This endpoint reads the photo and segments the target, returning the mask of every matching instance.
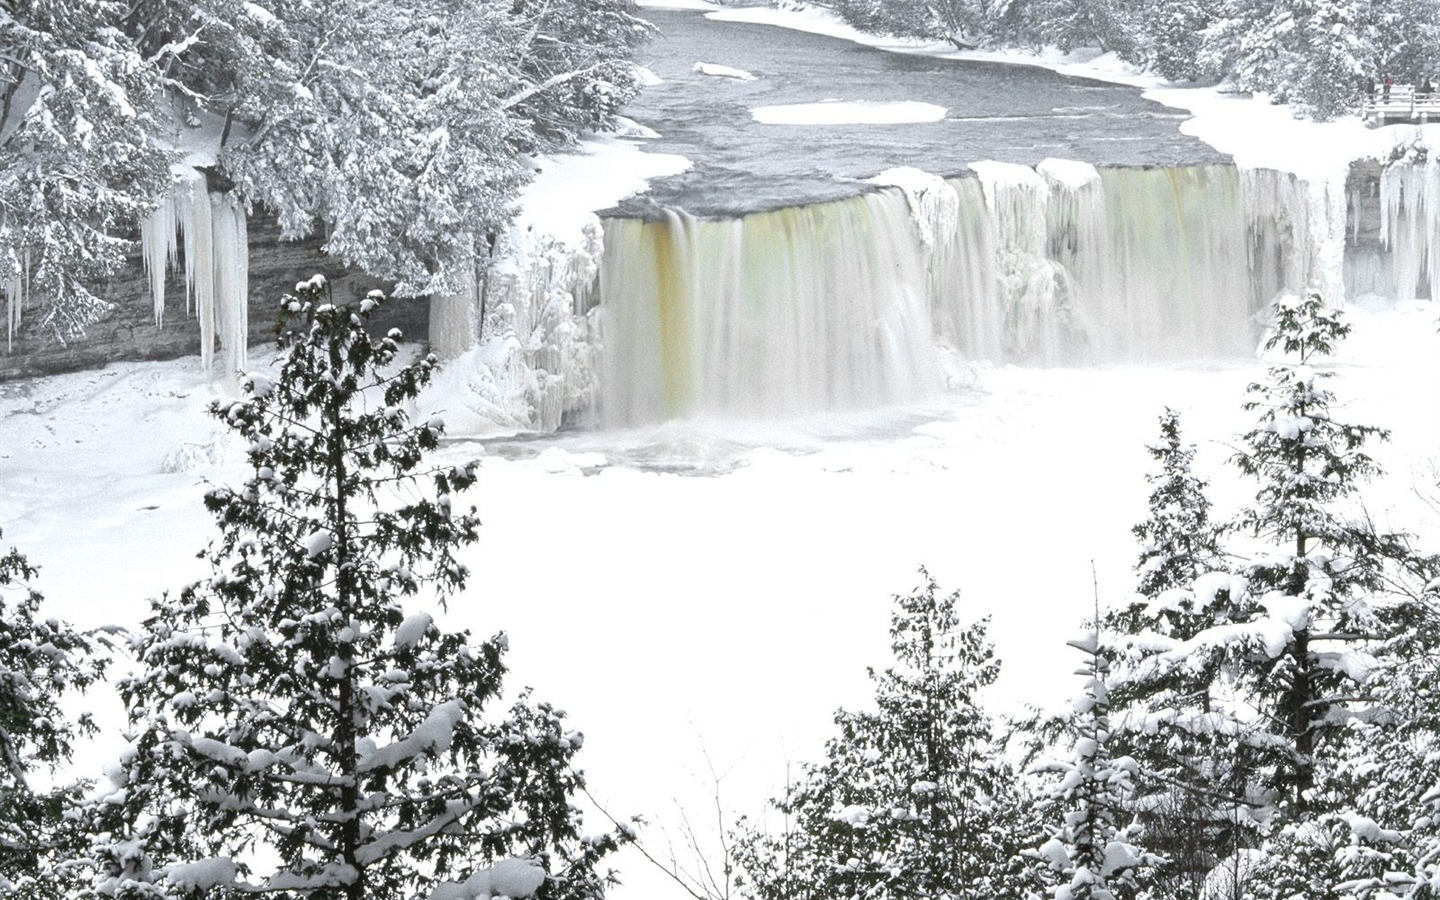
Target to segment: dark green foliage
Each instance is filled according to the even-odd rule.
[[[981,898],[1015,895],[1025,878],[1017,857],[1024,834],[1013,772],[1005,762],[990,720],[978,706],[978,692],[993,681],[999,670],[983,622],[962,627],[955,608],[958,595],[940,597],[935,582],[927,576],[924,588],[897,600],[890,631],[895,665],[870,675],[875,685],[876,710],[869,712],[838,711],[834,721],[840,733],[827,743],[825,762],[807,767],[774,806],[788,824],[782,834],[756,832],[742,823],[738,857],[745,874],[741,887],[758,900]]]
[[[61,705],[67,693],[90,686],[103,674],[105,661],[91,639],[55,618],[38,618],[43,597],[30,585],[37,575],[25,557],[13,548],[0,559],[0,896],[20,898],[64,897],[73,856],[84,844],[68,812],[77,803],[81,787],[37,788],[30,783],[34,774],[50,775],[70,761],[75,743],[96,732],[88,716],[71,719]]]
[[[475,482],[475,464],[426,465],[442,434],[441,420],[413,421],[410,406],[436,366],[433,356],[400,366],[396,333],[372,340],[364,323],[381,298],[374,293],[356,309],[333,305],[318,277],[286,301],[285,358],[277,379],[246,375],[239,401],[215,403],[211,413],[245,441],[253,474],[240,489],[213,488],[204,500],[222,532],[206,553],[213,575],[157,602],[133,648],[140,670],[119,683],[134,729],[116,790],[94,810],[100,871],[94,894],[109,897],[186,897],[189,890],[243,883],[282,897],[361,900],[422,897],[443,881],[461,881],[498,858],[530,857],[548,874],[538,895],[546,900],[598,898],[607,879],[595,867],[619,843],[616,835],[583,839],[572,797],[584,784],[571,764],[582,742],[559,711],[521,695],[507,714],[491,722],[481,712],[501,697],[505,636],[474,643],[467,632],[443,632],[417,600],[464,590],[469,574],[455,554],[477,538],[478,519],[458,499]],[[218,858],[232,861],[198,873],[192,862]]]

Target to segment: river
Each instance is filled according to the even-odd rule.
[[[660,32],[637,58],[660,79],[624,110],[626,115],[662,134],[646,145],[652,151],[680,154],[695,162],[689,173],[652,182],[650,195],[625,201],[618,212],[628,216],[651,216],[657,206],[679,207],[699,216],[734,215],[851,196],[864,189],[860,182],[890,167],[911,166],[942,175],[960,174],[972,161],[987,160],[1032,165],[1052,156],[1103,165],[1190,165],[1229,162],[1229,158],[1178,130],[1186,114],[1145,99],[1137,88],[1063,75],[1033,66],[948,59],[876,49],[840,39],[766,25],[718,21],[694,10],[647,9],[644,14]],[[756,107],[824,102],[830,100],[871,103],[924,102],[946,109],[940,121],[902,124],[808,125],[760,124],[750,113]],[[752,81],[695,72],[697,62],[733,67],[755,76]]]

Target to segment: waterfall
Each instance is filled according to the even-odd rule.
[[[1380,182],[1380,242],[1391,252],[1393,268],[1393,288],[1399,300],[1424,296],[1440,300],[1440,160],[1432,159],[1396,161],[1382,170]]]
[[[677,418],[785,418],[915,401],[948,387],[955,361],[1037,365],[1170,364],[1252,356],[1269,301],[1279,292],[1318,289],[1333,303],[1345,303],[1345,284],[1355,282],[1358,195],[1341,179],[1309,181],[1281,172],[1222,166],[1106,168],[1050,159],[1035,167],[977,162],[969,173],[945,179],[911,169],[881,173],[866,193],[849,199],[728,218],[697,218],[677,209],[661,210],[649,219],[605,219],[602,254],[598,227],[576,248],[526,238],[489,277],[498,290],[470,386],[487,419],[520,429],[554,430],[568,412],[592,412],[603,426],[625,426]],[[1395,300],[1440,292],[1440,163],[1421,160],[1392,164],[1378,176],[1378,226],[1387,252],[1363,257],[1376,283],[1395,284]]]
[[[699,219],[671,210],[659,221],[611,220],[606,226],[605,261],[600,273],[603,355],[598,406],[603,423],[621,425],[696,415],[753,418],[785,417],[822,411],[870,407],[924,396],[942,387],[928,300],[929,256],[902,191],[890,189],[832,203],[753,214],[740,219]]]
[[[170,191],[160,199],[157,209],[141,223],[142,258],[149,281],[156,325],[163,324],[167,273],[177,265],[179,250],[183,247],[187,311],[197,315],[201,336],[202,362],[207,373],[213,373],[217,345],[224,350],[224,364],[228,375],[244,370],[247,360],[248,324],[248,236],[245,210],[232,196],[210,192],[203,172],[182,166]]]

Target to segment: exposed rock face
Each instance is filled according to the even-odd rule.
[[[62,342],[39,326],[38,315],[31,312],[7,351],[4,334],[0,332],[0,381],[96,367],[121,360],[161,360],[200,353],[200,333],[197,318],[187,312],[183,272],[169,274],[166,289],[167,305],[163,326],[155,326],[148,278],[144,273],[137,244],[126,267],[96,289],[97,294],[115,304],[115,309],[103,320],[91,326],[83,338]],[[384,284],[349,270],[321,252],[323,237],[317,235],[301,241],[281,241],[274,217],[256,214],[249,222],[250,272],[250,346],[261,348],[273,341],[280,298],[293,290],[295,283],[320,272],[330,279],[337,302],[355,298]],[[424,340],[427,332],[428,300],[397,299],[383,306],[373,321],[379,329],[400,328],[408,338]]]

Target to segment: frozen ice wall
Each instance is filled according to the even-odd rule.
[[[1440,300],[1440,161],[1435,158],[1412,158],[1396,161],[1382,170],[1380,182],[1380,241],[1389,252],[1392,270],[1391,283],[1397,299],[1423,297]]]
[[[160,199],[157,209],[141,223],[142,258],[149,278],[156,325],[162,325],[166,307],[165,274],[177,265],[183,248],[187,311],[198,317],[201,336],[201,353],[206,372],[214,373],[216,349],[223,350],[222,364],[226,375],[240,372],[246,368],[248,332],[248,236],[245,210],[233,197],[209,191],[204,174],[195,168],[180,167],[170,192]]]

